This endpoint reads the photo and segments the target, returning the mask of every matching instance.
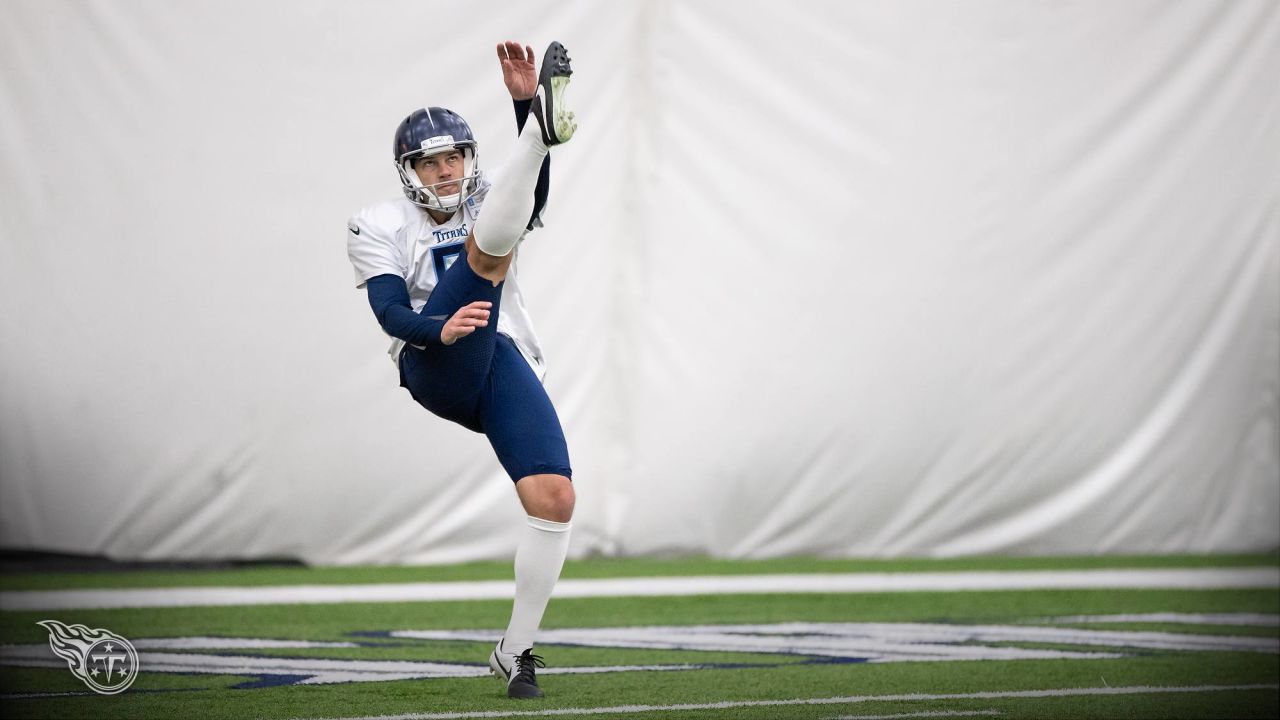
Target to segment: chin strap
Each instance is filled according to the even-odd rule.
[[[461,204],[461,193],[455,193],[455,194],[441,197],[436,195],[436,201],[441,207],[442,211],[447,212],[455,212]]]

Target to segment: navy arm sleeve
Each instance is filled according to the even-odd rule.
[[[442,345],[440,337],[445,321],[428,319],[413,311],[407,287],[403,278],[389,274],[382,274],[369,279],[366,286],[371,307],[379,323],[387,334],[416,346]]]
[[[534,192],[534,208],[527,229],[533,230],[535,221],[539,219],[540,214],[544,207],[549,194],[550,170],[550,154],[543,159]],[[513,100],[518,132],[522,131],[532,105],[532,99],[525,100]]]

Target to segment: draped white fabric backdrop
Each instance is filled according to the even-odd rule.
[[[0,5],[0,546],[147,558],[298,557],[318,563],[447,562],[510,556],[521,524],[514,493],[483,439],[428,415],[399,387],[381,335],[345,259],[345,218],[357,208],[399,192],[389,150],[397,121],[423,103],[455,108],[478,132],[483,166],[497,168],[514,141],[514,121],[493,52],[497,40],[564,41],[576,62],[571,95],[582,129],[554,158],[551,209],[520,254],[520,274],[550,362],[547,385],[566,427],[579,495],[573,554],[707,553],[719,556],[1252,551],[1280,544],[1280,3],[1264,1],[1053,2],[401,1],[7,0]]]

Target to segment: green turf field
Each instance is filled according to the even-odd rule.
[[[1094,589],[789,593],[784,585],[767,594],[636,597],[582,597],[553,599],[542,626],[561,641],[539,643],[549,668],[539,675],[547,699],[511,702],[486,672],[487,655],[509,612],[509,600],[339,603],[8,611],[0,612],[0,669],[6,717],[303,718],[405,715],[420,717],[842,718],[860,717],[1138,718],[1275,717],[1280,713],[1280,588],[1220,589]],[[800,559],[760,561],[608,560],[570,562],[563,577],[580,580],[792,573],[883,573],[1280,567],[1280,556],[859,561]],[[4,592],[95,588],[246,587],[510,580],[510,566],[504,563],[430,568],[266,568],[219,571],[147,571],[69,575],[10,575],[3,578]],[[141,670],[128,690],[113,697],[91,693],[49,649],[45,619],[111,630],[137,644]],[[256,647],[261,640],[292,641],[292,646]]]

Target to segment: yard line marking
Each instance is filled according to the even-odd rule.
[[[1190,624],[1260,627],[1280,627],[1280,615],[1257,613],[1224,613],[1202,614],[1176,613],[1145,613],[1136,614],[1082,615],[1049,618],[1047,622],[1080,624],[1093,623],[1137,623]]]
[[[381,682],[403,680],[488,677],[491,673],[487,664],[394,660],[356,660],[346,659],[156,652],[139,652],[142,672],[260,676],[292,676],[294,681],[284,684],[311,685],[356,682]],[[67,662],[51,655],[47,645],[0,645],[0,664],[19,667],[64,668]],[[628,672],[690,671],[711,667],[706,665],[669,664],[664,665],[583,666],[550,668],[540,671],[541,675]]]
[[[825,720],[893,720],[909,718],[969,717],[996,716],[1001,715],[1000,711],[993,709],[965,711],[926,711],[910,713],[883,715],[847,715],[832,717]]]
[[[1055,626],[950,624],[946,623],[788,623],[543,629],[539,634],[540,647],[563,646],[767,654],[818,663],[825,659],[853,663],[939,662],[995,660],[1120,658],[1134,649],[1189,651],[1226,651],[1280,654],[1280,638],[1102,630]],[[205,673],[254,676],[261,686],[481,677],[490,674],[486,663],[407,660],[375,660],[335,657],[247,654],[230,652],[239,649],[355,647],[354,643],[326,643],[267,639],[194,637],[158,638],[134,637],[132,641],[149,673]],[[504,631],[495,630],[401,630],[368,634],[396,639],[495,643]],[[730,663],[629,666],[557,666],[543,670],[543,675],[719,669],[746,666]],[[0,645],[0,665],[27,667],[61,667],[64,663],[51,653],[47,643]],[[1088,646],[1083,650],[1016,647],[1007,643]]]
[[[0,700],[4,701],[30,699],[38,699],[58,697],[94,696],[96,693],[89,691],[72,692],[56,692],[34,693],[22,693],[6,694],[0,695]]]
[[[1105,687],[963,693],[928,694],[921,693],[872,696],[854,696],[776,700],[730,701],[665,705],[629,705],[605,707],[560,708],[524,711],[484,711],[365,716],[342,718],[336,720],[468,720],[476,718],[540,717],[607,714],[633,714],[655,712],[669,712],[805,705],[838,705],[874,702],[895,702],[982,699],[1013,699],[1117,695],[1280,690],[1280,684],[1253,684],[1249,685],[1159,686]]]
[[[869,661],[912,659],[1001,659],[1119,657],[1110,653],[1086,653],[990,646],[978,643],[1039,643],[1096,646],[1111,651],[1123,648],[1190,651],[1229,651],[1280,654],[1280,639],[1274,637],[1228,636],[1161,632],[1083,629],[1026,625],[988,625],[945,623],[821,623],[793,622],[769,624],[739,624],[541,629],[538,635],[539,643],[593,647],[694,650],[715,652],[788,653],[803,655],[865,658]],[[435,640],[498,641],[502,630],[393,630],[390,637]]]
[[[1061,571],[985,571],[874,573],[796,574],[584,579],[558,581],[553,598],[690,596],[697,595],[921,592],[1088,589],[1280,589],[1280,567],[1249,568],[1119,569]],[[346,603],[355,602],[396,602],[510,600],[514,593],[514,581],[482,581],[478,582],[398,583],[346,585],[301,585],[246,587],[199,587],[15,591],[0,591],[0,610],[9,611]]]
[[[286,640],[262,638],[209,637],[201,636],[187,636],[189,637],[143,638],[131,641],[136,649],[186,650],[193,649],[214,649],[219,650],[291,648],[302,649],[345,648],[359,648],[360,644],[352,642],[330,642]],[[7,647],[0,647],[0,657],[4,652]]]

